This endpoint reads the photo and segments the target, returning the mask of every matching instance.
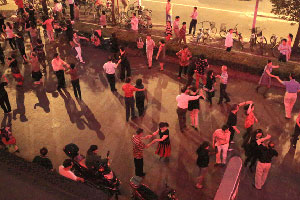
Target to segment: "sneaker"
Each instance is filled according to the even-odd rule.
[[[229,149],[228,150],[228,151],[232,151],[235,150],[231,148]]]
[[[198,189],[202,189],[203,187],[203,185],[197,184],[194,186]]]

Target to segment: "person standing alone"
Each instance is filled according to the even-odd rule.
[[[74,92],[74,96],[77,98],[81,99],[81,91],[79,81],[78,70],[79,69],[75,68],[75,64],[71,63],[73,64],[70,64],[70,68],[66,73],[66,74],[70,74],[71,78],[71,82],[73,87]]]
[[[215,166],[225,166],[227,157],[227,152],[229,147],[230,133],[229,128],[227,125],[223,125],[222,128],[223,129],[217,129],[213,134],[213,147],[217,147],[216,162]],[[221,150],[222,152],[222,162],[221,159]]]
[[[227,66],[223,65],[222,68],[222,74],[215,77],[220,78],[220,96],[218,104],[222,104],[223,100],[224,97],[226,99],[225,103],[226,103],[230,102],[230,98],[229,98],[227,93],[226,91],[228,80]]]
[[[112,62],[112,59],[109,55],[108,60],[103,66],[104,70],[106,74],[107,79],[110,85],[111,91],[111,92],[115,92],[118,90],[115,87],[115,70],[118,66],[120,64],[121,60],[116,64]]]
[[[166,22],[169,21],[170,21],[172,25],[172,7],[171,0],[167,0],[166,9]]]
[[[194,9],[190,17],[192,18],[191,22],[190,23],[189,30],[189,34],[191,34],[192,30],[193,29],[194,29],[193,31],[193,35],[195,35],[197,20],[198,15],[197,8],[198,7],[194,7]]]

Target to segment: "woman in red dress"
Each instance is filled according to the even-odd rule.
[[[161,139],[155,139],[148,145],[151,145],[157,142],[159,142],[157,149],[155,153],[160,156],[160,160],[162,157],[166,158],[170,157],[171,153],[171,147],[169,135],[169,129],[168,131],[169,124],[165,122],[160,122],[159,125],[159,129],[155,132],[152,135],[152,137],[158,134],[159,134],[160,138]]]

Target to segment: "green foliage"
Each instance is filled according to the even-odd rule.
[[[300,20],[300,0],[270,0],[273,5],[271,6],[273,7],[271,12],[277,15],[281,18],[286,20],[291,21],[299,22]]]

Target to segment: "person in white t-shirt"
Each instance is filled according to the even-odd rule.
[[[131,25],[131,29],[134,31],[138,31],[138,18],[136,17],[136,13],[134,13],[132,14]]]
[[[232,47],[233,47],[233,37],[232,39],[233,35],[232,36],[233,32],[233,29],[230,29],[228,32],[227,37],[226,35],[225,43],[226,51],[229,52],[230,52]]]
[[[63,163],[63,165],[60,165],[59,168],[59,174],[65,177],[75,181],[79,181],[84,182],[84,179],[80,177],[77,177],[71,170],[71,169],[73,166],[73,161],[70,159],[66,159]]]
[[[171,0],[167,0],[166,9],[166,21],[170,21],[172,26],[172,9]]]

